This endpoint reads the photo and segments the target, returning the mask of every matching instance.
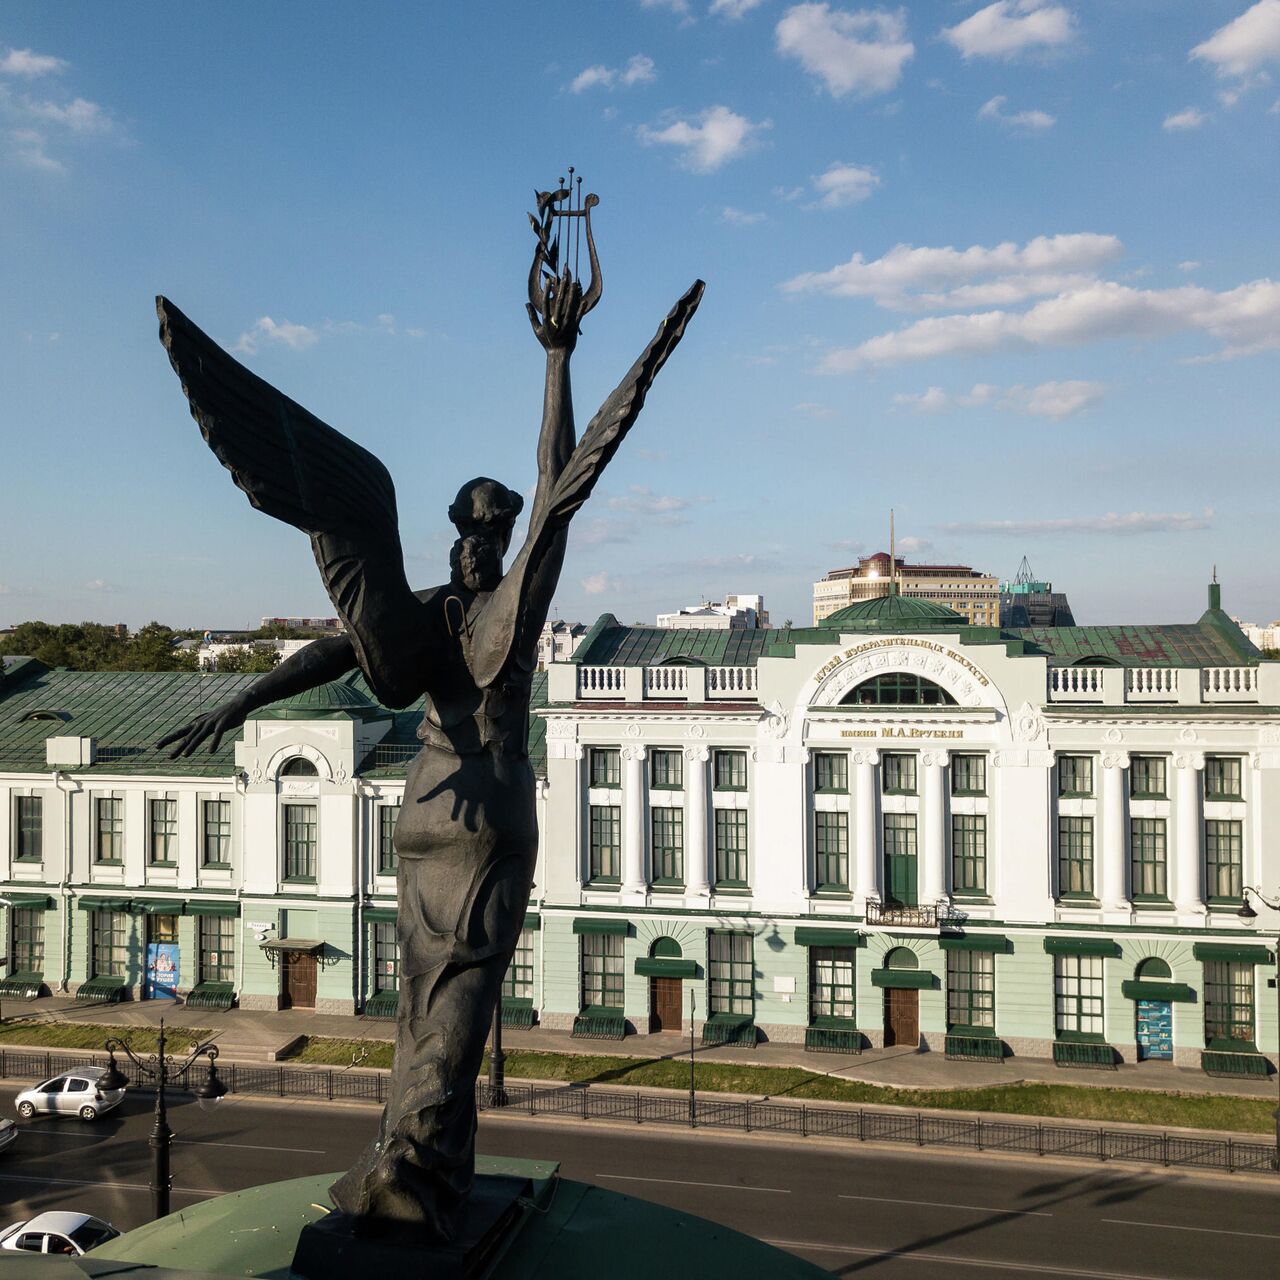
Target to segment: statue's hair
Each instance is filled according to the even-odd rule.
[[[499,482],[486,477],[479,477],[463,485],[448,510],[449,519],[463,534],[477,525],[490,526],[495,525],[511,529],[524,504],[522,496]]]

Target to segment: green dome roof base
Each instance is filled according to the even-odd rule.
[[[271,704],[251,714],[249,719],[313,720],[335,718],[368,719],[386,718],[389,713],[371,699],[360,689],[345,681],[339,680],[306,690]]]
[[[833,613],[818,624],[822,629],[845,631],[890,631],[894,632],[951,631],[971,626],[965,616],[943,605],[926,600],[894,593],[854,603]]]

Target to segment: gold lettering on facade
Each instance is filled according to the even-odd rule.
[[[936,729],[923,727],[892,726],[873,729],[845,729],[840,731],[841,738],[880,738],[889,739],[900,738],[923,739],[962,739],[965,733],[964,729]]]
[[[820,682],[846,662],[862,654],[879,649],[902,647],[925,649],[940,655],[964,668],[984,687],[989,686],[989,680],[979,668],[961,655],[936,642],[910,637],[893,638],[872,640],[850,648],[828,661],[815,675],[815,681]]]

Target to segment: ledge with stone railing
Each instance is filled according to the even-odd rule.
[[[635,702],[640,701],[703,703],[711,701],[757,702],[757,673],[755,667],[733,666],[670,665],[639,667],[581,665],[571,669],[576,678],[575,697],[583,701]]]
[[[1264,671],[1253,666],[1209,667],[1202,668],[1075,666],[1071,667],[1050,667],[1048,671],[1047,692],[1049,702],[1108,705],[1142,704],[1191,705],[1226,703],[1251,704],[1275,702],[1280,695],[1280,670],[1265,673],[1278,686],[1269,697],[1264,695]]]

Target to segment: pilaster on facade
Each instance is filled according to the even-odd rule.
[[[1101,837],[1098,848],[1098,897],[1104,912],[1128,912],[1128,826],[1127,811],[1129,754],[1119,751],[1108,751],[1101,756]]]
[[[645,820],[646,810],[645,764],[647,755],[645,746],[635,743],[629,743],[621,748],[622,770],[622,874],[621,893],[623,901],[643,902],[647,893]]]
[[[865,913],[869,904],[882,901],[882,892],[879,877],[878,839],[879,827],[878,802],[879,798],[878,775],[880,752],[874,749],[865,749],[852,752],[851,764],[854,775],[854,815],[855,891]]]
[[[685,780],[685,896],[696,904],[709,896],[713,871],[709,865],[707,770],[711,756],[709,748],[700,744],[683,749]]]

